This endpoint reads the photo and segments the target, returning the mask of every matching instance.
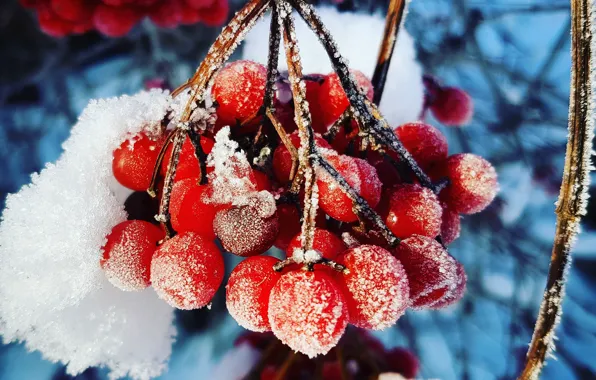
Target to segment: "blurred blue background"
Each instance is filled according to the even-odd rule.
[[[448,138],[451,152],[465,151],[485,155],[498,169],[502,191],[495,203],[481,214],[464,217],[462,237],[451,246],[451,253],[465,264],[469,279],[467,295],[459,305],[446,311],[408,313],[393,329],[378,335],[388,346],[407,346],[419,354],[422,366],[421,377],[445,379],[514,379],[527,349],[545,282],[555,225],[554,206],[562,171],[566,135],[570,61],[569,9],[566,1],[534,1],[412,0],[406,26],[415,39],[419,59],[426,73],[436,75],[448,84],[464,88],[475,99],[476,111],[472,124],[462,129],[441,128]],[[190,76],[216,35],[218,30],[197,25],[162,30],[145,21],[124,38],[112,39],[93,33],[56,40],[39,32],[34,16],[12,0],[0,4],[0,210],[3,206],[5,196],[29,181],[29,175],[60,156],[61,146],[78,115],[90,99],[138,92],[149,80],[160,78],[175,86]],[[544,372],[544,379],[596,379],[596,265],[596,206],[591,206],[576,247],[562,323],[558,330],[557,360],[550,360]],[[226,313],[220,299],[213,309],[177,314],[180,334],[165,379],[205,378],[218,358],[232,347],[233,338],[241,331]],[[0,379],[68,379],[61,365],[43,361],[38,353],[29,353],[19,344],[0,345]],[[386,9],[386,1],[344,1],[341,10],[367,12]],[[97,379],[106,376],[102,370],[90,369],[77,379]]]

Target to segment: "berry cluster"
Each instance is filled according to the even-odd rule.
[[[233,344],[237,347],[247,345],[256,350],[261,354],[259,361],[252,369],[248,377],[264,380],[271,380],[281,378],[290,380],[316,378],[318,370],[321,378],[327,380],[358,379],[377,378],[380,374],[393,375],[392,379],[412,379],[416,377],[419,371],[420,365],[418,358],[409,350],[399,347],[388,349],[374,336],[362,329],[350,329],[342,338],[336,347],[322,357],[319,363],[322,368],[317,369],[316,364],[309,360],[304,355],[297,355],[282,346],[273,351],[269,348],[276,345],[275,335],[268,333],[260,333],[250,332],[242,334]],[[337,354],[341,349],[341,357]]]
[[[150,18],[152,22],[161,27],[173,27],[179,24],[191,24],[202,22],[210,26],[220,25],[227,19],[229,8],[228,0],[19,0],[23,6],[36,10],[40,26],[43,31],[51,36],[62,37],[71,34],[80,34],[94,29],[110,37],[119,37],[125,35],[139,22],[146,17]]]
[[[223,280],[224,260],[213,240],[217,238],[226,251],[247,258],[233,269],[226,287],[226,307],[240,325],[255,332],[271,331],[290,348],[312,357],[329,352],[339,342],[348,324],[367,329],[381,330],[394,325],[407,308],[442,308],[457,302],[463,295],[467,279],[462,265],[445,249],[460,233],[460,214],[475,214],[490,205],[498,189],[496,172],[489,162],[473,154],[448,155],[447,139],[433,126],[419,122],[398,126],[394,132],[417,163],[437,183],[448,178],[446,187],[424,187],[404,167],[397,155],[365,146],[356,120],[336,123],[350,106],[336,74],[305,76],[306,97],[311,108],[314,131],[316,150],[337,173],[316,168],[312,195],[322,211],[310,221],[300,219],[299,204],[291,199],[307,198],[304,190],[291,193],[296,174],[296,151],[303,149],[296,125],[283,116],[294,113],[293,105],[279,90],[274,99],[275,112],[285,131],[277,131],[262,115],[268,69],[251,61],[238,61],[224,67],[215,77],[211,92],[217,119],[210,128],[202,129],[199,140],[186,138],[181,148],[170,193],[166,187],[158,192],[169,199],[169,221],[160,213],[161,222],[169,222],[177,234],[156,246],[166,232],[144,220],[131,220],[116,226],[108,238],[101,263],[111,283],[125,290],[141,289],[151,284],[161,298],[179,309],[195,309],[208,304]],[[153,186],[156,176],[171,171],[172,152],[166,138],[141,134],[123,143],[114,153],[113,174],[121,184],[138,192]],[[355,197],[346,191],[346,185],[364,201],[399,244],[389,244],[367,226]],[[255,151],[253,162],[258,162],[262,152],[272,152],[262,165],[252,167],[237,141],[250,141],[246,151]],[[371,100],[374,90],[370,81],[361,72],[352,72],[363,93]],[[261,255],[274,245],[286,252],[285,260]],[[260,136],[269,136],[261,150],[253,149],[261,143]],[[315,230],[303,228],[306,223],[316,224]],[[283,89],[284,77],[278,78],[278,89]],[[234,140],[221,140],[230,132]],[[304,249],[307,239],[313,248]],[[203,156],[208,155],[208,166]]]

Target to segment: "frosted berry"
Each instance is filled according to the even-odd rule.
[[[409,280],[411,307],[418,308],[430,307],[434,304],[442,300],[453,289],[457,287],[458,280],[457,267],[457,262],[436,240],[423,236],[414,235],[402,241],[395,251],[396,256],[403,266],[407,274]]]
[[[122,7],[112,7],[101,3],[100,2],[94,10],[93,19],[93,23],[96,29],[107,36],[114,37],[121,37],[128,33],[141,17],[133,8],[121,6]]]
[[[258,255],[264,252],[270,248],[276,240],[279,229],[279,219],[276,212],[271,213],[267,212],[263,215],[262,205],[257,200],[256,202],[245,206],[235,207],[219,211],[216,215],[213,224],[214,230],[217,236],[226,250],[236,255],[244,257]]]
[[[346,301],[341,291],[333,279],[327,274],[322,271],[306,271],[298,270],[289,272],[283,275],[273,288],[269,302],[269,319],[273,333],[284,343],[294,350],[302,353],[312,358],[321,354],[325,354],[335,346],[343,334],[348,322],[348,313]]]
[[[439,89],[433,95],[433,99],[430,108],[435,118],[445,125],[452,126],[461,126],[469,123],[473,115],[473,111],[474,107],[472,98],[464,90],[453,87],[444,87]]]
[[[461,263],[457,262],[457,275],[456,286],[448,291],[443,298],[432,305],[431,306],[432,309],[438,309],[446,307],[452,305],[456,303],[463,298],[466,288],[467,281],[467,277],[465,272],[464,267]]]
[[[326,126],[333,124],[339,117],[350,105],[349,101],[344,91],[337,73],[331,73],[325,77],[325,79],[320,89],[320,94],[318,98],[321,110],[323,110],[323,121]],[[367,96],[369,100],[372,100],[374,91],[371,81],[361,72],[357,70],[350,70],[357,84]]]
[[[319,251],[324,258],[331,260],[335,259],[337,255],[338,255],[347,249],[345,243],[336,235],[329,231],[315,227],[313,243],[313,249]],[[301,249],[301,234],[297,234],[291,241],[286,251],[286,256],[291,257],[295,249]]]
[[[493,200],[496,196],[498,189],[497,173],[494,168],[488,161],[481,157],[470,153],[463,153],[450,156],[446,161],[442,163],[435,169],[433,174],[436,178],[445,177],[449,177],[450,183],[440,194],[440,198],[454,211],[463,214],[473,214],[481,211],[487,207]]]
[[[253,169],[254,181],[253,181],[255,185],[257,191],[264,191],[262,190],[270,191],[272,190],[272,186],[271,182],[269,178],[266,174],[261,171]]]
[[[213,221],[217,212],[222,208],[217,205],[207,202],[212,193],[211,185],[198,185],[198,178],[187,178],[175,183],[171,190],[170,210],[172,227],[178,232],[192,231],[206,238],[211,240],[215,239],[215,234],[213,228]]]
[[[351,187],[355,189],[369,204],[372,207],[376,207],[380,199],[382,185],[373,167],[362,160],[343,155],[329,155],[327,159],[330,165],[334,167],[345,179]],[[334,179],[328,174],[321,171],[317,179],[317,183],[319,191],[319,205],[329,216],[343,222],[352,222],[357,220],[357,216],[353,213],[353,202]]]
[[[435,163],[446,159],[448,152],[448,144],[444,135],[436,128],[427,124],[419,122],[414,122],[401,125],[395,129],[395,133],[408,151],[422,168],[428,168]]]
[[[213,98],[218,104],[217,112],[218,120],[218,125],[228,125],[232,127],[247,120],[255,114],[262,105],[266,81],[266,67],[258,63],[246,60],[239,60],[227,65],[216,75],[212,89],[212,94]]]
[[[186,310],[197,309],[208,305],[222,282],[225,271],[223,258],[215,243],[192,232],[186,232],[175,236],[162,244],[155,252],[151,265],[151,283],[159,297],[175,308]]]
[[[306,88],[306,100],[308,101],[312,122],[312,126],[315,132],[320,133],[325,133],[327,130],[324,120],[324,111],[320,103],[321,89],[326,75],[318,74],[310,74],[303,78]]]
[[[272,256],[256,256],[247,258],[235,267],[231,274],[226,287],[226,302],[227,308],[230,314],[238,323],[241,326],[252,331],[262,332],[271,330],[268,318],[269,297],[272,289],[281,276],[281,273],[274,271],[272,266],[280,261]]]
[[[338,258],[338,262],[346,266],[349,270],[348,274],[338,273],[336,276],[344,291],[348,304],[350,323],[356,326],[369,329],[382,330],[395,324],[399,317],[403,315],[409,304],[409,293],[408,280],[405,270],[397,259],[388,251],[380,247],[371,245],[362,245],[355,248],[349,249]]]
[[[443,244],[448,245],[450,244],[460,236],[461,226],[461,222],[459,214],[448,208],[444,206],[443,209],[442,215],[441,232],[441,236]]]
[[[273,167],[274,173],[278,181],[282,184],[287,183],[290,179],[292,164],[292,158],[291,154],[284,144],[281,142],[274,152],[273,161]],[[315,135],[315,141],[318,147],[331,149],[331,145],[319,135]],[[300,138],[297,131],[289,135],[290,140],[297,150],[300,146]]]
[[[146,134],[141,133],[130,140],[125,140],[113,154],[112,167],[113,173],[118,182],[124,186],[133,190],[140,191],[145,191],[150,185],[153,172],[157,157],[164,140],[152,140]]]
[[[116,225],[107,237],[107,241],[103,248],[103,253],[100,264],[105,273],[107,278],[114,286],[126,291],[131,291],[144,289],[150,285],[150,267],[152,257],[157,247],[157,243],[164,235],[160,228],[150,223],[139,220],[129,220]]]
[[[193,177],[200,177],[201,171],[199,161],[196,155],[194,146],[189,138],[186,138],[183,144],[180,152],[178,164],[176,170],[175,181]],[[165,177],[167,170],[171,158],[173,146],[171,143],[166,150],[160,169],[161,175]],[[212,138],[201,136],[201,146],[205,154],[211,153],[215,142]],[[213,172],[213,167],[206,167],[207,173]]]
[[[389,207],[386,219],[386,223],[390,230],[399,238],[406,238],[415,234],[431,237],[439,236],[442,220],[442,209],[439,201],[437,197],[432,191],[417,184],[403,184],[397,186],[389,192]]]
[[[416,355],[407,349],[399,347],[397,347],[388,351],[385,355],[385,359],[390,371],[393,371],[399,373],[409,380],[417,377],[420,368],[420,364]]]

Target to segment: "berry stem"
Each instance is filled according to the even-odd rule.
[[[160,222],[164,228],[166,233],[165,240],[171,238],[175,232],[171,225],[169,207],[172,187],[174,183],[174,179],[182,148],[182,145],[186,136],[185,128],[187,128],[185,123],[180,123],[178,125],[173,133],[172,152],[166,173],[164,181],[163,193],[159,209],[159,215],[156,216],[156,220]]]
[[[331,143],[334,140],[337,134],[347,121],[348,122],[352,117],[351,108],[347,107],[346,109],[334,123],[328,129],[323,136],[327,142]]]
[[[419,166],[397,137],[386,121],[382,116],[375,105],[367,99],[365,95],[361,92],[348,68],[346,61],[341,55],[333,38],[322,22],[312,6],[303,0],[289,0],[293,6],[309,27],[317,36],[326,51],[354,111],[354,116],[358,120],[362,133],[371,137],[375,143],[382,145],[395,152],[406,162],[422,186],[432,189],[436,193],[436,188],[432,183],[430,179]]]
[[[306,86],[302,78],[302,67],[297,42],[291,6],[286,2],[279,1],[274,4],[281,17],[283,28],[284,45],[286,56],[290,86],[292,92],[295,109],[295,119],[298,125],[300,140],[300,149],[298,150],[299,172],[303,174],[305,195],[303,211],[302,236],[302,248],[306,251],[312,249],[314,236],[315,221],[318,205],[318,191],[315,180],[314,162],[315,148],[314,133],[311,122],[311,117],[306,100]]]
[[[188,136],[193,145],[195,149],[195,154],[198,160],[201,174],[199,184],[204,185],[208,183],[207,172],[206,159],[207,161],[207,155],[204,151],[201,144],[201,134],[197,132],[193,127],[188,130]]]
[[[373,102],[379,106],[382,97],[388,71],[400,28],[403,22],[407,1],[405,0],[390,0],[387,13],[384,32],[375,69],[373,74],[372,81],[374,92]]]
[[[159,153],[154,167],[150,184],[149,188],[147,189],[147,193],[153,198],[157,197],[156,186],[158,181],[160,170],[165,154],[175,135],[177,131],[173,130],[168,135]]]
[[[281,27],[278,10],[276,6],[272,6],[271,9],[271,17],[269,41],[269,46],[267,66],[267,75],[263,106],[268,111],[273,110],[273,103],[275,91],[275,84],[277,80],[278,71],[279,51],[281,36]]]
[[[290,178],[294,178],[297,169],[298,161],[298,153],[296,149],[289,138],[285,130],[281,124],[277,119],[270,109],[266,109],[266,115],[271,123],[278,134],[282,142],[291,155],[292,159],[292,166],[290,174]]]
[[[555,329],[560,321],[567,277],[571,258],[571,249],[579,228],[581,217],[586,211],[590,181],[590,162],[592,142],[594,134],[593,95],[592,87],[595,74],[591,12],[592,3],[588,0],[571,0],[572,38],[572,49],[571,92],[570,96],[567,150],[561,188],[556,210],[557,224],[546,288],[543,297],[529,350],[527,354],[525,367],[517,379],[538,379],[547,356],[552,355],[555,347]]]

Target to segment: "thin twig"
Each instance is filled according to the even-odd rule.
[[[407,0],[390,0],[387,13],[384,32],[374,73],[371,81],[374,89],[374,93],[373,102],[378,105],[381,100],[389,68],[395,45],[405,12]]]
[[[572,34],[572,70],[567,149],[562,183],[556,212],[557,216],[557,226],[547,283],[526,361],[525,367],[518,379],[538,379],[548,354],[552,355],[555,348],[555,330],[561,318],[567,273],[570,264],[572,243],[578,232],[580,219],[586,212],[589,183],[590,160],[594,126],[592,82],[594,73],[592,35],[593,31],[591,17],[593,13],[591,0],[571,0]]]

